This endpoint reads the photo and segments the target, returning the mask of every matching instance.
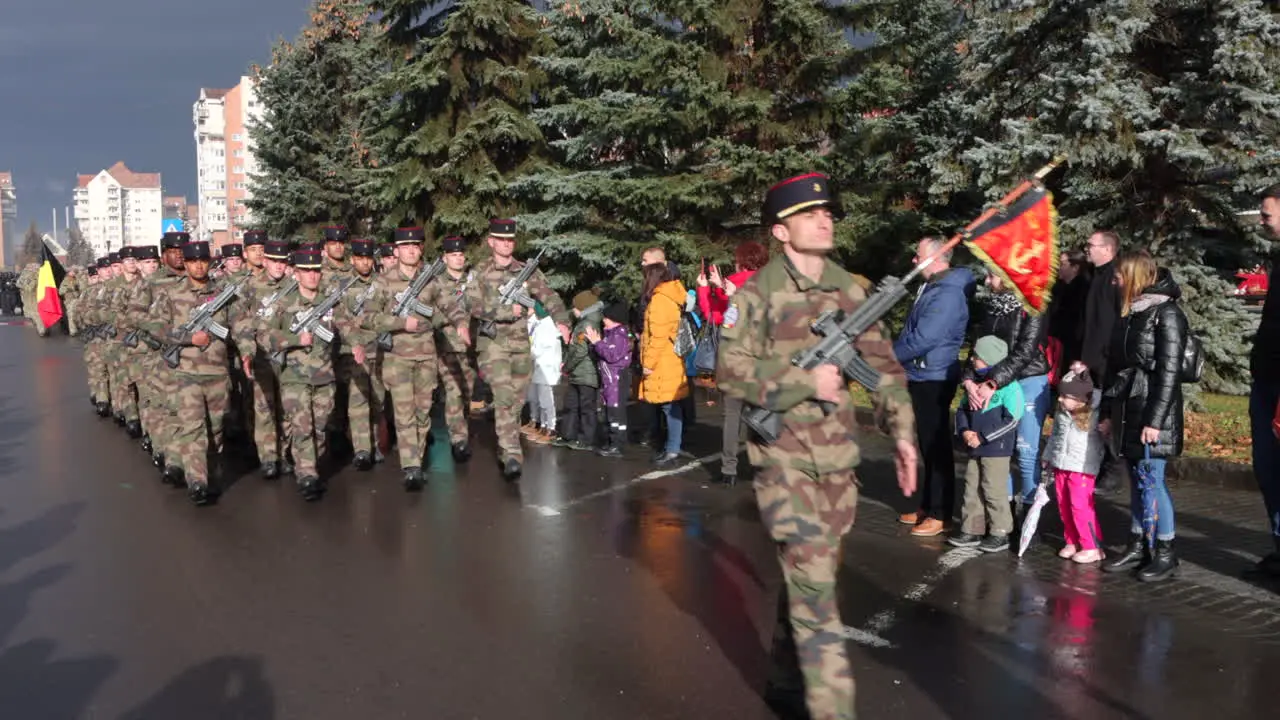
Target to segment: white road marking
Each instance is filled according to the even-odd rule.
[[[720,453],[714,453],[694,460],[684,465],[664,470],[657,470],[644,474],[620,484],[614,485],[567,501],[557,507],[538,505],[529,505],[531,509],[546,517],[558,516],[568,509],[593,499],[609,495],[641,483],[657,479],[681,474],[697,468],[720,457]]]
[[[974,558],[979,557],[982,553],[975,548],[956,548],[943,553],[938,559],[934,568],[919,582],[913,585],[902,593],[900,600],[912,603],[919,602],[929,595],[946,576]],[[897,619],[897,610],[891,606],[871,617],[862,628],[845,627],[846,637],[862,644],[879,648],[892,648],[893,644],[883,638],[883,634],[892,628]]]

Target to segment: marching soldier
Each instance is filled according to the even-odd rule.
[[[379,246],[378,255],[380,264],[379,271],[384,274],[394,268],[398,263],[395,253],[395,247],[394,243],[383,243]]]
[[[261,276],[265,271],[265,244],[268,239],[267,232],[259,230],[249,230],[244,233],[243,244],[243,251],[246,270],[256,278]]]
[[[126,279],[121,251],[108,253],[111,270],[111,277],[103,291],[99,305],[99,321],[104,328],[104,339],[103,354],[110,380],[111,398],[114,419],[119,426],[124,427],[127,423],[124,394],[127,392],[125,380],[121,375],[124,371],[119,334],[113,309],[115,293]]]
[[[267,352],[284,361],[277,366],[284,423],[297,468],[297,481],[300,494],[309,502],[321,499],[326,485],[319,477],[316,460],[325,452],[325,427],[335,407],[335,371],[333,359],[336,347],[327,347],[310,331],[291,332],[291,323],[324,303],[328,292],[336,292],[340,286],[321,292],[322,256],[320,252],[298,250],[291,255],[298,290],[280,300],[278,310],[262,321],[258,331],[258,340]],[[330,309],[320,323],[327,329],[334,329],[334,310]],[[335,332],[334,345],[342,343],[341,336]]]
[[[75,266],[69,270],[58,288],[58,292],[64,308],[67,321],[68,334],[74,337],[79,334],[76,312],[76,305],[80,296],[86,288],[87,284],[85,278],[85,267]]]
[[[212,256],[208,242],[187,242],[182,249],[187,278],[157,294],[147,331],[180,349],[178,367],[174,370],[181,386],[177,394],[178,425],[174,433],[174,443],[180,464],[166,467],[165,479],[176,486],[186,483],[191,500],[198,506],[215,502],[217,495],[210,480],[217,475],[209,470],[209,457],[218,458],[221,450],[223,423],[228,401],[228,345],[205,330],[190,332],[184,328],[192,314],[219,294],[224,284],[209,281],[209,268]],[[217,310],[213,319],[231,329],[232,314],[228,305]]]
[[[445,418],[455,459],[463,463],[470,458],[468,417],[473,408],[470,404],[474,388],[476,371],[468,356],[469,346],[451,327],[445,326],[436,334],[440,361],[438,369],[444,397]],[[465,241],[459,237],[447,237],[442,242],[443,259],[446,266],[446,275],[439,280],[448,287],[447,302],[461,306],[461,311],[469,317],[465,301],[465,292],[474,275],[469,267],[465,252]]]
[[[127,313],[133,326],[140,331],[140,344],[145,350],[142,356],[139,392],[145,431],[143,448],[151,453],[153,464],[162,474],[166,469],[166,456],[176,465],[180,460],[173,443],[173,436],[177,423],[177,410],[175,399],[180,389],[177,375],[161,358],[161,338],[151,332],[155,327],[154,302],[158,294],[185,279],[185,268],[181,254],[183,245],[190,240],[186,232],[168,232],[161,238],[160,260],[155,271],[146,277],[129,300]],[[154,254],[154,248],[144,248],[144,255]],[[143,257],[144,270],[149,260]]]
[[[482,323],[494,322],[495,337],[478,337],[477,342],[477,357],[484,379],[494,393],[495,428],[499,446],[499,461],[505,478],[512,480],[521,475],[523,458],[519,429],[520,413],[532,372],[532,358],[526,322],[526,308],[517,303],[500,304],[500,288],[522,270],[524,263],[514,259],[516,227],[515,220],[492,220],[487,241],[493,256],[478,268],[465,293],[466,302],[472,316]],[[523,290],[543,306],[558,325],[563,339],[568,342],[569,333],[568,316],[562,301],[549,286],[541,272],[534,271]]]
[[[154,246],[133,247],[133,261],[138,270],[137,279],[131,282],[118,296],[115,302],[119,328],[125,348],[122,352],[129,364],[129,378],[132,382],[137,395],[137,427],[128,424],[130,437],[142,437],[141,448],[150,455],[155,450],[149,433],[161,422],[159,401],[155,397],[154,384],[148,379],[156,373],[155,363],[158,353],[148,347],[149,336],[144,336],[138,324],[144,322],[149,304],[143,305],[140,298],[149,296],[150,278],[159,268],[159,250]]]
[[[841,370],[827,363],[809,372],[793,367],[791,357],[816,342],[809,323],[825,311],[853,312],[868,296],[856,278],[825,258],[833,246],[833,202],[828,178],[816,173],[790,179],[769,189],[763,205],[763,223],[784,249],[737,292],[725,314],[717,378],[720,389],[750,406],[781,414],[778,440],[766,445],[757,435],[748,442],[749,459],[757,471],[754,485],[762,519],[779,549],[793,634],[804,678],[808,708],[814,720],[855,718],[853,675],[845,652],[844,628],[837,608],[836,583],[841,539],[853,525],[858,494],[854,469],[859,461],[853,405]],[[896,442],[899,486],[909,496],[915,485],[914,420],[903,371],[882,328],[875,325],[855,341],[862,358],[883,374],[875,399],[877,413]]]
[[[239,243],[229,243],[222,246],[221,250],[222,262],[222,273],[223,277],[234,279],[238,278],[246,274],[244,270],[244,246]]]
[[[20,291],[24,313],[31,321],[39,336],[43,337],[47,336],[48,332],[38,311],[38,304],[39,298],[35,297],[36,288],[38,281],[39,265],[33,262],[28,264],[20,274],[17,283]]]
[[[256,337],[256,330],[272,319],[278,310],[278,304],[297,288],[297,280],[289,275],[289,245],[286,241],[268,240],[264,246],[264,272],[247,283],[238,312],[237,341],[241,350],[243,371],[252,382],[254,440],[263,477],[270,480],[294,471],[287,461],[280,428],[282,423],[277,375]]]
[[[336,225],[324,228],[324,282],[326,286],[348,278],[353,274],[351,263],[346,260],[346,245],[351,235],[345,226]]]
[[[345,385],[348,402],[349,427],[354,454],[353,463],[357,470],[366,471],[382,460],[375,433],[381,422],[383,398],[381,392],[375,394],[375,385],[371,372],[377,357],[374,333],[361,327],[361,320],[371,299],[378,288],[375,262],[376,244],[367,240],[355,240],[351,244],[352,265],[356,281],[346,293],[342,301],[348,321],[342,326],[343,339],[337,361],[338,382]]]
[[[97,281],[81,301],[80,306],[85,326],[93,330],[85,339],[85,350],[90,392],[99,416],[105,418],[112,415],[110,374],[107,364],[105,341],[102,331],[101,309],[103,298],[109,287],[112,273],[109,257],[103,256],[97,260]]]
[[[116,395],[116,409],[118,414],[123,414],[127,433],[132,439],[140,439],[143,434],[138,397],[135,392],[141,379],[140,354],[145,350],[132,334],[136,328],[130,324],[129,301],[143,282],[142,276],[137,257],[137,248],[127,246],[120,249],[122,275],[106,300],[106,310],[115,325],[115,336],[111,342],[115,349],[117,364],[114,375],[119,390]]]
[[[413,313],[404,318],[392,314],[399,298],[408,288],[417,273],[423,271],[422,254],[423,230],[419,227],[398,229],[395,234],[397,267],[378,278],[378,288],[369,302],[360,326],[377,334],[390,333],[392,349],[382,348],[383,378],[391,395],[396,426],[399,455],[406,491],[420,491],[427,478],[421,468],[430,433],[432,396],[437,383],[437,353],[430,320]],[[458,304],[446,303],[447,287],[437,279],[429,283],[417,297],[418,301],[446,317],[456,328],[465,342],[470,342],[468,320]]]

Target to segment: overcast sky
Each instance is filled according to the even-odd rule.
[[[51,208],[58,208],[59,228],[78,173],[95,173],[122,159],[134,172],[161,172],[166,195],[186,195],[194,205],[196,180],[192,106],[201,87],[233,87],[251,63],[268,61],[274,40],[293,37],[307,20],[308,0],[0,0],[0,171],[13,171],[21,229],[35,219],[45,231],[51,224]]]

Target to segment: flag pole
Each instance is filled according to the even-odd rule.
[[[1022,195],[1034,187],[1067,160],[1067,154],[1059,154],[1003,197],[994,205],[985,211],[940,247],[933,255],[917,264],[915,268],[902,279],[903,285],[916,278],[922,271],[936,259],[944,255],[969,237],[973,231],[994,216],[1005,211]]]

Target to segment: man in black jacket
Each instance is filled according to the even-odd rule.
[[[1269,277],[1268,292],[1251,356],[1251,372],[1253,380],[1250,399],[1254,472],[1262,494],[1272,531],[1274,550],[1257,564],[1253,573],[1280,579],[1280,446],[1272,426],[1280,399],[1280,292],[1276,288],[1280,275],[1274,262]],[[1265,229],[1276,239],[1280,241],[1280,183],[1262,192],[1261,221]]]
[[[1079,371],[1087,368],[1091,375],[1095,386],[1101,386],[1105,379],[1108,348],[1110,344],[1112,331],[1120,314],[1120,295],[1115,283],[1115,261],[1119,247],[1119,238],[1115,233],[1108,231],[1098,231],[1089,238],[1086,251],[1094,272],[1085,301],[1084,330],[1080,361],[1072,365],[1072,370]]]

